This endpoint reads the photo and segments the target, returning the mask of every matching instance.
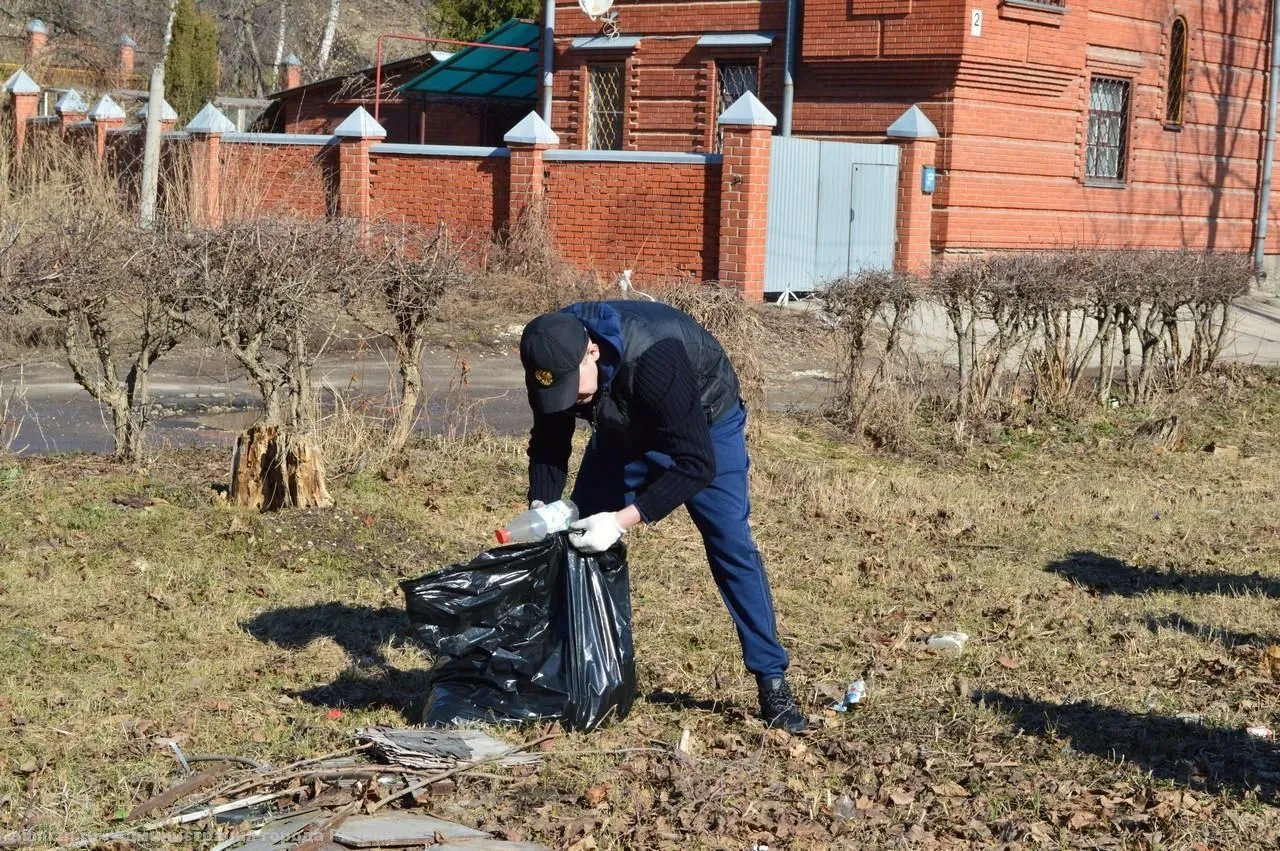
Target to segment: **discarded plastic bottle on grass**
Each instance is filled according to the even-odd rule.
[[[578,519],[579,515],[577,507],[571,500],[563,499],[556,502],[531,508],[514,518],[505,528],[497,530],[496,537],[499,544],[533,543],[544,539],[550,535],[566,531],[571,523]]]
[[[844,697],[838,702],[831,705],[830,708],[838,712],[846,712],[852,707],[862,702],[866,695],[866,686],[864,681],[860,679],[850,684],[847,688]]]

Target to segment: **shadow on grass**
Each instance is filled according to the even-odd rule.
[[[644,697],[649,704],[670,706],[682,710],[697,710],[714,713],[725,713],[734,704],[723,700],[701,699],[684,692],[674,692],[656,688]]]
[[[1247,575],[1226,573],[1204,574],[1181,573],[1157,568],[1134,566],[1122,560],[1083,550],[1048,565],[1045,571],[1063,576],[1097,593],[1131,597],[1164,591],[1198,595],[1217,595],[1254,594],[1280,599],[1280,580],[1271,579],[1256,573]]]
[[[1027,733],[1068,740],[1074,750],[1107,760],[1131,762],[1154,776],[1195,790],[1215,793],[1226,792],[1237,795],[1254,789],[1262,802],[1275,803],[1280,785],[1280,753],[1274,745],[1255,739],[1242,730],[1216,729],[1160,715],[1140,715],[1087,702],[1060,705],[991,691],[973,693],[972,699],[1008,716],[1012,724]]]
[[[379,609],[336,603],[324,603],[310,606],[288,607],[262,613],[240,625],[258,641],[290,650],[301,650],[317,639],[330,637],[345,651],[352,663],[333,683],[289,692],[291,696],[315,705],[337,708],[389,708],[399,712],[411,723],[419,723],[429,684],[429,674],[427,668],[404,671],[390,665],[383,650],[391,642],[399,643],[411,637],[410,627],[403,609],[384,607]]]
[[[1245,646],[1253,646],[1263,648],[1280,642],[1280,636],[1238,632],[1222,628],[1205,626],[1188,620],[1176,614],[1161,616],[1148,616],[1145,620],[1147,628],[1153,633],[1158,633],[1162,629],[1173,630],[1208,641],[1215,641],[1230,649]]]

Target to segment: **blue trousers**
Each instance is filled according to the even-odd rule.
[[[777,638],[775,614],[767,576],[748,523],[750,508],[748,485],[749,460],[745,440],[746,412],[740,407],[710,427],[717,471],[714,480],[685,505],[702,536],[713,578],[736,627],[746,669],[759,676],[780,676],[788,668],[788,655]],[[669,456],[654,451],[637,456],[611,444],[606,435],[596,434],[587,447],[572,496],[582,516],[621,509],[633,503],[637,490],[675,463]]]

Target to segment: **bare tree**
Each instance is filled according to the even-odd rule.
[[[359,245],[353,233],[339,222],[265,221],[233,223],[219,229],[191,235],[186,260],[188,267],[187,284],[193,304],[198,307],[219,343],[242,366],[263,400],[265,421],[292,429],[307,426],[312,409],[310,372],[328,340],[324,327],[325,305],[332,305],[336,286],[358,263]]]
[[[279,71],[284,59],[284,55],[289,4],[287,0],[280,0],[279,5],[275,47],[273,65],[273,79],[277,88],[280,84]]]
[[[341,4],[341,0],[330,0],[329,10],[326,19],[322,37],[317,54],[316,64],[319,71],[324,72],[328,65],[336,34]]]
[[[336,299],[339,284],[364,266],[357,232],[340,221],[313,222],[259,220],[232,224],[216,230],[191,234],[185,255],[184,288],[216,341],[241,365],[263,400],[264,418],[240,436],[233,458],[231,496],[237,503],[266,509],[331,505],[319,446],[308,433],[320,416],[310,381],[314,366],[334,332],[338,313]]]
[[[74,204],[20,226],[25,231],[15,241],[19,255],[9,269],[9,300],[56,320],[61,327],[64,354],[75,381],[110,412],[116,457],[131,461],[140,458],[151,419],[149,377],[154,364],[183,341],[189,330],[181,299],[174,291],[166,267],[166,233],[138,229],[125,215],[86,204]]]
[[[391,340],[395,348],[399,385],[399,395],[388,437],[388,450],[395,452],[404,447],[412,431],[423,389],[421,369],[428,327],[436,319],[442,295],[467,284],[475,276],[460,246],[453,242],[445,230],[426,234],[389,226],[370,235],[369,247],[374,259],[365,274],[351,276],[345,297],[350,314],[374,333]]]

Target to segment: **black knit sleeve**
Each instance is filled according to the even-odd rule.
[[[688,501],[715,478],[715,459],[709,427],[702,406],[695,374],[683,344],[676,340],[662,340],[650,347],[641,357],[635,366],[633,416],[653,432],[653,448],[670,456],[675,466],[665,471],[638,495],[635,505],[646,522],[657,522]]]
[[[539,414],[535,412],[528,449],[529,465],[529,486],[528,499],[549,503],[561,498],[566,483],[568,463],[572,450],[572,441],[576,423],[574,416],[568,412],[552,414]]]

